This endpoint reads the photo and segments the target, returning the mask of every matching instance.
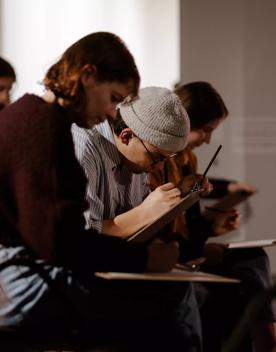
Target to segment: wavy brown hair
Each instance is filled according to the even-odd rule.
[[[96,77],[98,81],[105,82],[112,82],[116,81],[122,83],[127,83],[133,80],[133,95],[137,95],[140,82],[140,78],[138,70],[133,57],[124,43],[119,37],[114,34],[107,32],[97,32],[88,35],[82,38],[67,49],[59,60],[53,65],[49,69],[46,74],[43,82],[46,88],[52,91],[55,95],[57,99],[62,98],[64,107],[76,109],[83,103],[84,96],[81,81],[82,74],[92,66],[96,67]]]

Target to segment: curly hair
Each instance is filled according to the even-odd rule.
[[[63,106],[69,108],[76,108],[82,103],[84,95],[81,80],[82,74],[93,65],[96,67],[96,77],[98,81],[105,82],[112,82],[117,81],[121,83],[127,83],[132,80],[134,82],[133,95],[136,95],[139,89],[140,79],[139,73],[133,57],[124,43],[119,37],[112,33],[106,32],[97,32],[88,35],[82,38],[67,49],[59,60],[53,65],[48,70],[43,81],[46,88],[52,91],[55,95],[56,99],[63,98]]]

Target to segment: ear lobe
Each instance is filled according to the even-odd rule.
[[[129,142],[133,136],[133,133],[131,129],[129,128],[124,128],[121,132],[119,136],[121,140],[122,143],[128,145],[129,143]]]

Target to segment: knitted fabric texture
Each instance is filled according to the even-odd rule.
[[[161,149],[173,152],[177,152],[184,149],[187,143],[190,130],[190,122],[187,113],[183,107],[177,95],[171,92],[169,89],[157,87],[149,87],[139,90],[139,96],[136,100],[126,104],[121,104],[120,111],[122,118],[126,124],[140,139],[149,143],[160,149]]]

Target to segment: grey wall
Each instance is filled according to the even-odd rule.
[[[276,200],[275,196],[276,164],[276,41],[276,0],[234,0],[230,2],[225,0],[181,0],[181,82],[187,82],[197,80],[206,80],[212,83],[222,95],[230,111],[230,115],[224,125],[214,136],[212,145],[201,148],[198,153],[200,163],[199,167],[202,171],[213,151],[220,142],[224,145],[217,164],[213,168],[209,175],[223,176],[253,183],[258,187],[259,193],[246,204],[241,210],[243,217],[243,225],[239,233],[234,233],[235,237],[241,239],[276,238]],[[274,274],[276,272],[276,247],[268,250]]]

